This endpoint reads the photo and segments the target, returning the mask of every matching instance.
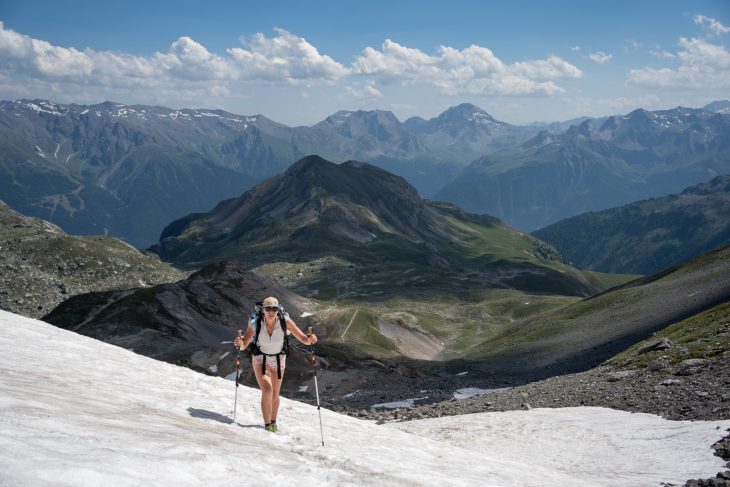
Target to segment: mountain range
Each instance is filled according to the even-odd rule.
[[[492,117],[470,104],[461,105],[428,122],[418,134],[411,133],[390,111],[340,111],[311,127],[286,127],[261,115],[241,116],[218,110],[174,109],[106,102],[98,105],[63,105],[41,100],[0,101],[0,196],[12,207],[28,215],[44,218],[75,234],[112,234],[140,247],[156,241],[163,226],[174,219],[209,208],[222,199],[236,195],[278,173],[300,158],[315,153],[339,162],[351,159],[370,161],[412,180],[427,195],[437,190],[442,181],[453,179],[464,164],[496,147],[526,139],[533,130],[490,121]]]
[[[714,102],[701,109],[680,108],[651,112],[639,109],[625,116],[581,118],[562,123],[515,126],[497,120],[471,103],[458,105],[429,120],[413,117],[402,123],[389,111],[340,111],[310,127],[288,127],[260,115],[242,116],[220,110],[184,109],[105,103],[94,105],[63,105],[41,100],[0,101],[0,196],[12,207],[25,214],[49,220],[71,234],[110,234],[142,248],[158,240],[161,229],[169,222],[190,213],[208,210],[222,199],[232,197],[281,172],[298,159],[314,153],[338,163],[353,159],[368,162],[405,178],[421,195],[453,203],[471,212],[492,215],[528,232],[570,216],[676,192],[688,186],[728,172],[728,101]]]
[[[473,162],[453,181],[436,193],[435,198],[453,203],[471,212],[491,214],[523,230],[532,231],[570,216],[617,206],[644,199],[678,192],[690,185],[704,182],[715,176],[730,173],[730,115],[703,109],[677,108],[653,112],[638,109],[624,116],[614,116],[601,120],[586,120],[561,134],[555,134],[544,130],[531,139],[516,147],[495,152]],[[723,104],[710,105],[722,111]]]
[[[620,207],[596,212],[591,212],[563,220],[534,232],[534,236],[553,245],[570,261],[581,268],[606,272],[636,274],[651,274],[676,265],[690,258],[721,246],[730,244],[730,176],[718,176],[711,181],[687,188],[679,194],[645,200]]]

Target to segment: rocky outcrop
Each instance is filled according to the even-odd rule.
[[[74,295],[96,291],[118,290],[144,287],[182,279],[186,274],[152,257],[146,255],[118,239],[107,237],[76,237],[65,234],[60,228],[43,220],[24,216],[0,202],[0,309],[35,318],[45,315],[63,301]]]
[[[229,262],[220,262],[203,268],[186,279],[173,283],[159,285],[144,289],[84,294],[68,299],[42,319],[48,323],[126,348],[149,357],[190,367],[206,374],[227,376],[234,370],[233,347],[230,342],[235,336],[237,330],[245,330],[254,304],[268,296],[276,296],[295,321],[303,328],[308,324],[307,318],[300,318],[304,311],[316,311],[317,304],[278,285],[271,278],[252,272],[237,264]],[[307,365],[306,361],[293,358],[290,362],[293,370],[305,370]],[[294,346],[292,356],[302,358],[303,354]],[[249,375],[250,369],[244,362],[244,371]]]

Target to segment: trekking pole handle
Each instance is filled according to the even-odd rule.
[[[240,329],[238,330],[237,331],[237,338],[242,338],[243,332],[244,331]],[[242,340],[241,343],[238,348],[239,352],[240,351],[242,350],[243,342]]]
[[[309,346],[311,355],[311,360],[313,368],[316,370],[316,357],[315,357],[313,344],[312,344],[310,340]],[[307,329],[307,337],[311,337],[312,333],[313,335],[313,330],[312,326],[308,326]]]

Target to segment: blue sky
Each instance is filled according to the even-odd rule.
[[[305,2],[201,1],[79,1],[1,0],[0,9],[0,99],[43,98],[58,102],[95,103],[108,100],[126,103],[158,104],[176,108],[221,108],[239,114],[262,114],[287,125],[312,125],[338,109],[391,110],[402,120],[414,115],[429,118],[458,103],[472,102],[501,120],[517,124],[624,113],[639,107],[650,109],[695,106],[730,97],[730,1],[516,1],[311,1]]]

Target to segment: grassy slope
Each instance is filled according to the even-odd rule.
[[[111,237],[91,236],[80,237],[67,235],[56,226],[38,219],[23,216],[0,204],[0,241],[2,245],[0,265],[4,270],[0,275],[0,287],[10,298],[5,306],[12,311],[34,317],[42,316],[63,300],[72,295],[92,291],[133,288],[183,279],[186,274],[144,254],[120,240]]]
[[[546,373],[547,369],[579,370],[596,364],[670,324],[705,310],[730,299],[730,246],[702,256],[684,265],[657,275],[644,278],[584,300],[580,300],[516,322],[502,332],[476,346],[469,354],[472,360],[485,361],[493,366],[534,373]]]
[[[611,359],[608,364],[624,368],[644,368],[649,362],[660,360],[667,365],[675,365],[686,359],[695,358],[709,358],[721,354],[725,351],[730,349],[730,301],[729,301],[671,325],[653,335],[649,338],[634,345]],[[665,350],[651,351],[639,354],[639,350],[664,338],[668,339],[675,346]]]

